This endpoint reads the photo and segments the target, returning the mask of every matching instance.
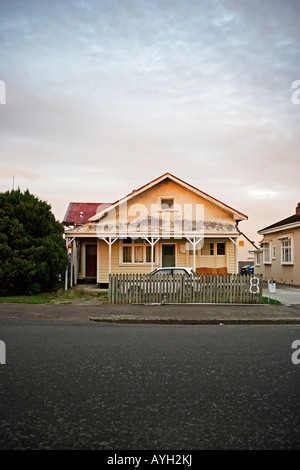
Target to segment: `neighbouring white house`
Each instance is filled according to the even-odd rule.
[[[279,283],[295,285],[300,285],[300,203],[297,204],[295,214],[258,231],[259,234],[263,236],[261,243],[261,248],[254,251],[255,259],[255,273],[263,275],[263,280],[274,280]]]

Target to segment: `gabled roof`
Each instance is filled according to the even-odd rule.
[[[101,211],[110,206],[110,203],[102,203],[70,202],[66,213],[63,220],[63,225],[80,225],[88,223],[89,218],[97,212]]]
[[[244,233],[239,230],[240,236],[243,236],[251,245],[252,243],[252,245],[256,250],[257,248],[257,247],[254,241],[252,241],[244,234],[246,233]]]
[[[290,226],[291,224],[295,224],[300,223],[300,212],[299,214],[295,214],[287,218],[268,226],[263,229],[259,230],[258,233],[261,234],[266,231],[271,230],[277,231],[278,228],[278,231],[285,228],[285,226]]]
[[[170,180],[186,188],[202,197],[207,200],[215,204],[224,210],[234,215],[237,220],[245,220],[249,217],[238,211],[207,194],[200,190],[169,173],[166,173],[161,176],[157,178],[136,190],[133,191],[126,196],[117,201],[110,205],[106,212],[108,212],[116,207],[122,203],[129,201],[129,200],[165,180]],[[94,222],[100,219],[103,214],[105,208],[103,208],[94,215],[89,218],[89,221]]]

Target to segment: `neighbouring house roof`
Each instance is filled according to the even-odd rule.
[[[66,213],[63,220],[63,225],[80,225],[88,223],[90,217],[94,215],[98,212],[103,210],[111,205],[111,203],[98,203],[74,202],[70,202]]]
[[[268,226],[258,231],[259,234],[263,234],[266,231],[273,230],[274,228],[274,231],[278,231],[285,228],[285,226],[289,226],[292,224],[300,224],[300,212],[299,214],[295,214],[287,218]]]
[[[166,173],[161,176],[155,179],[149,183],[143,186],[136,190],[134,190],[126,196],[110,205],[109,211],[116,207],[120,204],[131,199],[141,193],[162,182],[163,181],[168,179],[175,182],[199,195],[205,199],[214,203],[225,210],[235,215],[236,220],[247,220],[248,216],[238,211],[209,195],[189,184],[169,173]],[[89,219],[90,222],[94,222],[100,219],[105,208],[101,208],[103,209],[98,210],[96,214],[92,215]]]
[[[242,236],[251,244],[252,244],[255,249],[259,249],[258,248],[255,243],[255,242],[250,240],[245,234],[246,233],[244,233],[239,230],[240,236]]]

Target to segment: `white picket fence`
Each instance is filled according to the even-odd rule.
[[[109,277],[109,289],[108,293],[109,303],[113,304],[148,303],[243,303],[247,304],[262,303],[262,275],[239,275],[230,274],[189,276],[181,275],[172,276],[166,275],[152,276],[148,274],[111,274]]]

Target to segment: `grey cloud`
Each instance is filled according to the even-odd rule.
[[[160,0],[118,0],[54,2],[21,1],[7,2],[0,0],[1,14],[0,30],[2,77],[7,86],[7,105],[0,107],[0,130],[3,154],[8,161],[2,165],[47,176],[51,182],[47,190],[53,201],[62,201],[63,197],[102,199],[102,190],[109,201],[165,172],[170,171],[233,206],[237,198],[254,214],[257,203],[244,189],[249,183],[254,192],[260,190],[273,191],[287,204],[291,204],[298,186],[299,108],[291,103],[291,82],[299,78],[300,6],[298,1],[262,1]],[[31,180],[32,187],[44,191],[37,180]]]

